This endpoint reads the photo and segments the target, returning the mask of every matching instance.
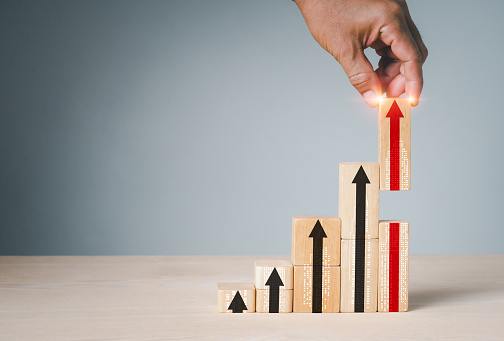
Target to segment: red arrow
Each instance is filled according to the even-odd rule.
[[[396,101],[394,101],[386,116],[386,117],[390,118],[390,147],[389,145],[390,151],[389,159],[390,161],[390,190],[393,191],[400,190],[400,118],[404,117]]]

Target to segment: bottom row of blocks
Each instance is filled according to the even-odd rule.
[[[255,262],[255,283],[218,283],[218,312],[248,313],[255,312],[284,312],[326,313],[333,312],[369,312],[408,311],[408,223],[403,221],[382,221],[380,225],[380,239],[367,239],[365,243],[365,253],[360,278],[356,269],[356,240],[341,240],[341,266],[292,265],[291,261],[279,260],[261,260]],[[356,290],[360,281],[360,291]]]

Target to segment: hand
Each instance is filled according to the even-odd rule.
[[[405,0],[294,0],[300,9],[311,33],[320,45],[333,56],[341,64],[351,83],[361,94],[368,105],[374,108],[378,103],[378,99],[385,90],[389,97],[398,97],[404,93],[412,100],[412,105],[416,107],[423,85],[422,65],[427,57],[428,52],[415,25],[412,20]],[[364,49],[370,47],[375,49],[377,54],[381,57],[378,68],[375,72],[371,64],[364,54]]]

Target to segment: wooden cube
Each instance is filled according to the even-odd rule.
[[[379,200],[379,164],[374,162],[365,162],[361,163],[353,162],[341,162],[339,168],[339,216],[341,219],[341,238],[345,239],[368,238],[366,239],[378,238]]]
[[[282,289],[278,290],[273,290],[266,289],[262,290],[256,290],[256,312],[263,313],[277,312],[280,313],[292,313],[293,290],[286,290]]]
[[[339,312],[340,298],[340,266],[324,266],[320,267],[308,266],[294,266],[294,292],[293,311],[297,313],[324,313]]]
[[[380,165],[380,190],[394,191],[399,190],[409,190],[411,187],[410,179],[411,159],[411,100],[404,98],[380,99],[379,109],[378,130],[378,150],[379,154],[378,158]]]
[[[218,311],[224,313],[255,313],[255,288],[253,283],[236,283],[230,282],[226,283],[222,282],[217,284],[218,290]]]
[[[295,265],[313,265],[314,263],[319,266],[339,266],[340,262],[341,219],[336,216],[294,216],[292,219],[292,263]]]
[[[378,254],[378,239],[364,239],[364,252],[358,254],[356,244],[359,240],[342,240],[341,243],[341,304],[341,312],[377,312],[377,307]]]
[[[409,243],[409,224],[405,221],[380,221],[379,226],[379,266],[378,289],[378,311],[383,312],[403,312],[408,310],[408,293]]]
[[[291,262],[287,260],[256,260],[255,263],[255,285],[256,289],[271,289],[271,284],[276,284],[273,280],[275,276],[279,276],[280,289],[293,289],[293,266]],[[274,283],[265,284],[269,281]],[[277,272],[274,275],[274,269]]]

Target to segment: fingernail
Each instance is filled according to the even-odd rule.
[[[378,105],[378,97],[376,93],[372,90],[369,90],[363,94],[363,97],[366,102],[370,107],[374,107]]]

